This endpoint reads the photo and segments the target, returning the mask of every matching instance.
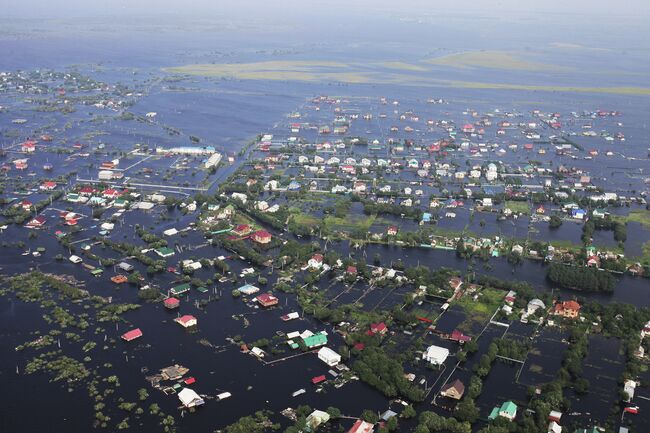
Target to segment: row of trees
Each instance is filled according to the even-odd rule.
[[[449,418],[441,416],[433,412],[427,411],[421,413],[418,420],[419,422],[414,432],[417,433],[431,433],[443,431],[453,433],[469,433],[472,431],[470,422],[460,422],[454,418]]]
[[[613,291],[615,284],[615,278],[609,273],[592,268],[577,266],[568,266],[557,263],[553,263],[549,265],[547,275],[548,279],[555,284],[560,285],[561,287],[587,291],[605,292],[609,292]]]

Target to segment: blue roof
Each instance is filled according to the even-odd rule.
[[[504,191],[504,188],[499,186],[490,186],[486,185],[482,187],[482,188],[486,195],[494,195],[496,194]]]

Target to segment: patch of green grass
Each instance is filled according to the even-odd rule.
[[[626,217],[622,217],[626,222],[636,222],[642,225],[646,228],[650,228],[650,211],[646,210],[632,210]]]
[[[650,96],[650,88],[644,87],[585,87],[553,86],[529,85],[506,83],[492,83],[464,81],[450,81],[448,84],[453,87],[479,89],[508,90],[542,91],[555,92],[588,93],[596,93],[613,94],[637,96]]]
[[[589,87],[547,86],[506,83],[493,83],[437,79],[426,68],[426,63],[418,65],[399,62],[392,62],[373,64],[360,64],[323,61],[297,61],[273,61],[233,64],[191,64],[177,67],[163,68],[165,72],[200,76],[248,80],[277,80],[281,81],[358,83],[440,87],[557,92],[599,93],[644,96],[650,96],[650,87]],[[563,67],[525,61],[504,53],[498,55],[490,52],[474,52],[468,60],[469,53],[457,54],[463,58],[449,56],[445,58],[434,59],[427,63],[463,67],[499,67],[503,69],[538,70],[549,67],[556,70]],[[399,73],[400,70],[410,73]]]
[[[466,294],[457,301],[455,303],[464,310],[468,317],[464,323],[468,324],[472,322],[486,323],[497,309],[503,304],[504,292],[500,290],[488,288],[478,291],[479,297],[475,302],[474,297],[475,294]],[[468,327],[461,326],[461,330]]]
[[[319,219],[311,215],[304,213],[301,212],[296,214],[292,216],[292,218],[295,224],[307,226],[313,226],[317,225],[320,221]]]
[[[348,65],[340,62],[320,61],[266,61],[261,62],[230,64],[193,64],[162,69],[166,72],[205,76],[251,80],[273,80],[318,82],[331,80],[352,83],[363,83],[368,82],[369,77],[363,74],[347,71]]]
[[[529,202],[523,201],[506,201],[505,203],[505,207],[510,209],[511,210],[515,213],[520,213],[526,215],[530,215],[531,211]]]
[[[254,221],[252,219],[245,215],[239,212],[235,213],[232,220],[235,225],[240,225],[244,224],[249,225],[254,225]]]
[[[341,218],[330,216],[325,217],[324,222],[325,226],[328,230],[349,232],[360,231],[365,231],[367,232],[372,225],[376,217],[372,215],[368,216],[349,216],[345,218]]]
[[[535,71],[569,71],[573,69],[560,66],[531,61],[525,59],[513,53],[502,51],[489,50],[487,51],[471,51],[443,56],[428,60],[427,63],[458,68],[464,68],[473,67],[497,69],[510,70]]]
[[[650,264],[650,241],[646,241],[642,246],[642,262],[645,264]]]

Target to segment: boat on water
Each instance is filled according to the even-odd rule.
[[[299,390],[298,390],[293,393],[292,392],[292,397],[296,397],[297,396],[305,393],[307,391],[304,388]]]

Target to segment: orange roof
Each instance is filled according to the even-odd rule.
[[[111,276],[111,281],[117,284],[121,284],[127,282],[128,280],[126,276],[122,275],[116,275],[112,277]]]
[[[566,301],[559,303],[558,302],[555,306],[555,310],[556,312],[568,310],[571,311],[579,311],[581,307],[579,303],[575,301],[571,300],[572,301]]]

